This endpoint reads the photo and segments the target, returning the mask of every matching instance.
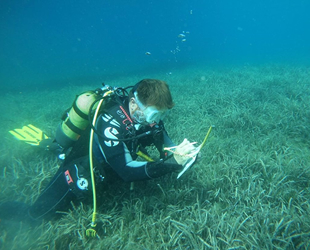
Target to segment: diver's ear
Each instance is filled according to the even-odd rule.
[[[138,106],[134,97],[132,97],[129,102],[129,110],[131,111],[135,111],[138,107]]]

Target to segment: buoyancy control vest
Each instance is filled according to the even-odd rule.
[[[111,114],[123,127],[124,134],[122,139],[117,139],[114,141],[131,141],[129,147],[132,151],[131,154],[135,154],[137,139],[144,137],[147,141],[149,136],[151,136],[155,139],[154,135],[158,134],[162,137],[163,124],[161,123],[151,128],[151,132],[149,129],[144,130],[140,128],[137,134],[130,117],[123,105],[124,98],[128,97],[127,88],[132,88],[131,86],[126,88],[114,88],[104,84],[104,87],[96,90],[88,91],[82,93],[75,98],[72,107],[70,107],[63,117],[63,121],[59,125],[56,131],[55,141],[63,148],[66,150],[74,146],[75,150],[78,146],[79,150],[87,154],[88,144],[84,142],[89,139],[89,132],[91,127],[99,137],[105,138],[105,136],[102,132],[91,126],[91,121],[93,118],[94,113],[101,99],[105,99],[103,103],[100,107],[101,112],[105,111]],[[112,92],[113,94],[106,96],[107,92]],[[71,158],[74,158],[72,152],[70,149]],[[158,143],[155,141],[156,148]],[[163,151],[158,148],[159,152]],[[82,141],[81,138],[85,138]]]

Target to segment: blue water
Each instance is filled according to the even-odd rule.
[[[244,65],[274,63],[308,64],[310,53],[310,0],[262,0],[258,1],[250,0],[164,0],[147,1],[143,0],[123,0],[89,1],[75,0],[67,1],[11,0],[1,0],[0,5],[0,61],[1,89],[12,89],[27,85],[46,85],[78,81],[94,81],[117,75],[129,75],[133,72],[150,72],[158,70],[169,70],[194,64],[203,64],[211,66],[222,65]],[[186,37],[178,37],[182,33]]]

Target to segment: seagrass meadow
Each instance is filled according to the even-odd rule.
[[[193,66],[176,71],[129,75],[107,79],[105,83],[114,86],[126,86],[134,84],[143,78],[156,78],[168,81],[176,104],[164,120],[169,135],[178,145],[184,138],[201,143],[210,125],[214,126],[198,162],[177,181],[176,173],[154,180],[135,183],[133,191],[128,183],[112,183],[98,196],[97,237],[92,238],[86,237],[85,232],[91,222],[92,204],[75,205],[68,211],[60,211],[60,218],[33,226],[18,222],[6,223],[0,222],[0,249],[111,249],[137,250],[172,249],[178,250],[229,249],[310,249],[310,163],[310,67],[282,65],[261,65],[216,69],[200,66]],[[14,200],[32,204],[52,177],[61,163],[50,153],[15,140],[7,131],[30,123],[40,128],[49,135],[53,135],[64,110],[71,106],[76,94],[86,90],[100,87],[101,82],[85,82],[84,85],[67,84],[61,88],[42,89],[1,93],[1,131],[0,202]]]

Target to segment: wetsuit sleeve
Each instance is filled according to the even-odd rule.
[[[164,147],[172,147],[176,146],[174,142],[172,142],[172,141],[168,135],[165,129],[163,132],[163,139]],[[172,152],[168,152],[168,155],[166,156],[170,157],[172,156]],[[173,162],[176,163],[176,162],[177,161]]]
[[[115,120],[111,117],[105,114],[98,118],[96,126],[98,131],[104,134],[105,138],[98,136],[97,135],[95,140],[98,144],[98,147],[101,153],[105,160],[116,173],[125,181],[131,182],[132,181],[145,180],[155,178],[174,171],[182,170],[182,166],[177,164],[172,158],[166,161],[162,160],[155,162],[137,161],[133,159],[124,141],[115,141],[115,139],[124,139],[124,134],[123,127]]]

